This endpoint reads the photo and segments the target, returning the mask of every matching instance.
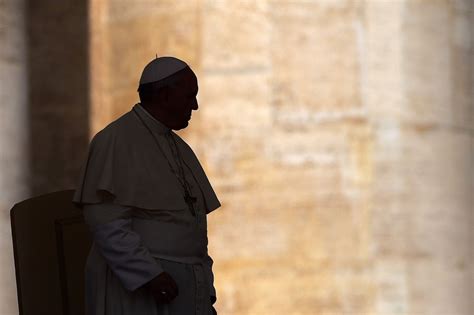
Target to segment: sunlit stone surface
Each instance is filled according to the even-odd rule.
[[[222,314],[262,315],[285,314],[381,314],[433,314],[466,315],[473,313],[473,223],[474,141],[473,3],[467,0],[399,1],[205,1],[136,1],[134,5],[118,0],[93,0],[90,4],[90,136],[127,111],[138,101],[137,86],[142,69],[155,56],[173,55],[189,62],[199,79],[199,110],[195,112],[188,128],[177,132],[194,148],[223,206],[208,217],[209,251],[214,260],[215,285],[218,297],[216,308]],[[11,299],[14,288],[13,277],[2,278],[1,314],[16,314]],[[11,272],[11,259],[3,255],[2,274]],[[2,52],[1,67],[13,63]],[[22,118],[21,100],[17,100],[18,115]],[[7,178],[2,160],[1,181]],[[9,252],[9,239],[1,245]],[[13,160],[1,149],[5,161]],[[12,9],[4,5],[2,15]],[[2,202],[12,202],[2,194]],[[77,170],[82,161],[78,155]]]

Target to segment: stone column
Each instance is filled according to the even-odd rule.
[[[88,118],[89,93],[88,88],[88,18],[87,1],[77,1],[71,2],[7,0],[0,2],[0,82],[0,149],[0,208],[3,214],[0,220],[2,235],[0,243],[2,254],[0,264],[0,314],[18,314],[18,304],[11,232],[10,210],[14,204],[28,198],[58,190],[69,189],[74,185],[87,148],[89,131]]]
[[[88,1],[63,1],[49,0],[39,1],[27,1],[26,12],[28,44],[28,77],[29,89],[21,92],[28,92],[29,97],[30,137],[31,141],[29,159],[31,174],[32,197],[34,196],[65,189],[70,189],[75,186],[81,165],[86,154],[89,137],[89,116],[90,88],[89,45],[89,36]]]
[[[376,286],[375,314],[472,314],[473,268],[473,198],[473,75],[472,40],[473,18],[472,4],[468,1],[366,1],[366,55],[367,71],[365,88],[371,123],[375,130],[373,204],[374,278]]]
[[[28,174],[28,138],[29,128],[27,112],[28,100],[27,59],[25,27],[25,2],[21,0],[7,0],[1,1],[0,10],[0,125],[1,129],[0,136],[0,208],[2,215],[0,219],[1,230],[0,245],[1,257],[0,264],[0,314],[9,315],[18,314],[18,308],[16,292],[16,285],[10,219],[10,210],[14,203],[29,197]]]

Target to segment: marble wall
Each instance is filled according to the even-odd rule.
[[[61,183],[73,182],[86,153],[88,140],[103,127],[126,112],[139,100],[136,90],[143,66],[157,56],[173,55],[189,63],[199,80],[198,108],[187,129],[176,132],[190,144],[204,167],[223,206],[208,217],[209,251],[213,258],[218,312],[222,314],[262,315],[279,314],[442,314],[465,315],[473,313],[474,276],[473,252],[474,116],[473,4],[468,0],[351,0],[297,1],[275,0],[247,1],[151,1],[91,0],[88,4],[88,72],[87,99],[75,114],[62,108],[63,118],[87,114],[79,120],[90,134],[79,133],[77,123],[73,132],[81,142]],[[9,303],[1,314],[15,314],[13,277],[2,278],[1,298]],[[26,100],[17,99],[14,107],[2,105],[1,110],[23,118]],[[27,192],[0,196],[5,215],[14,198],[27,198]],[[42,182],[45,192],[55,187],[56,182],[33,171],[34,182]],[[1,181],[12,180],[3,169],[15,159],[2,151]],[[11,256],[2,256],[2,275],[11,271]],[[0,6],[0,13],[11,12],[22,15],[21,7]],[[1,52],[0,66],[7,67],[15,63]],[[4,234],[3,249],[10,251],[10,235]],[[16,188],[25,185],[25,180],[14,179]],[[12,20],[8,25],[17,31],[21,28]],[[9,95],[18,95],[13,85]],[[9,225],[6,214],[1,224]],[[12,124],[0,128],[19,128]],[[9,39],[0,34],[2,43]]]
[[[29,184],[29,167],[28,160],[24,158],[29,155],[28,98],[24,90],[28,88],[27,81],[27,48],[25,14],[25,1],[0,1],[0,8],[0,155],[0,209],[1,213],[0,222],[1,229],[0,248],[0,314],[11,315],[18,314],[11,228],[9,211],[13,204],[31,195]]]

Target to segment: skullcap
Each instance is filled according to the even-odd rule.
[[[139,82],[139,86],[143,84],[160,81],[171,76],[172,75],[189,66],[183,61],[174,57],[168,56],[164,56],[162,57],[156,58],[150,62],[146,65],[143,71]]]

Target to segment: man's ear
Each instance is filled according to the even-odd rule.
[[[163,102],[168,102],[168,101],[171,97],[171,93],[170,88],[169,86],[165,86],[161,88],[157,94],[157,100],[160,102],[165,101]]]
[[[168,99],[168,92],[166,88],[162,88],[158,90],[154,90],[152,95],[153,102],[156,103],[160,104]]]
[[[164,94],[163,92],[164,99],[167,103],[171,97],[172,90],[171,92],[172,87],[168,86],[166,86],[166,88],[165,86],[163,90]]]

